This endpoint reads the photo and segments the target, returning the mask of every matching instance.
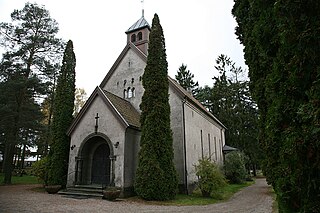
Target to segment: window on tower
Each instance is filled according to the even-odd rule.
[[[138,36],[138,40],[142,40],[142,32],[139,32],[137,38]]]
[[[135,97],[135,88],[133,87],[131,91],[132,91],[132,97]]]
[[[131,42],[135,42],[136,40],[136,35],[134,33],[131,37]]]
[[[127,91],[128,95],[127,93],[127,98],[132,98],[132,91],[130,87],[128,87]]]
[[[124,89],[123,94],[123,98],[126,98],[127,96],[127,91],[128,90]]]

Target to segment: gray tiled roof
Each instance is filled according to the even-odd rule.
[[[103,90],[103,91],[107,97],[116,109],[126,121],[129,125],[139,128],[140,128],[140,114],[133,106],[130,102],[107,91],[105,90]]]
[[[139,19],[139,20],[132,25],[126,32],[126,33],[130,33],[131,32],[142,28],[147,27],[150,29],[150,26],[143,16]]]

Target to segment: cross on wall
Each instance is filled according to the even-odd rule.
[[[98,121],[99,117],[98,113],[96,113],[95,120],[95,133],[97,133],[98,129]]]

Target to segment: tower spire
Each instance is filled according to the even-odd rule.
[[[144,0],[141,0],[142,8],[142,17],[144,17]]]

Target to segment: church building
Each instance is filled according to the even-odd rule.
[[[138,164],[138,155],[141,132],[139,123],[141,111],[139,107],[144,91],[142,84],[142,77],[147,61],[150,26],[143,16],[126,31],[127,43],[109,71],[99,85],[95,89],[73,122],[67,133],[71,138],[68,172],[67,188],[82,185],[98,185],[105,186],[114,185],[122,188],[123,197],[129,195],[133,192],[135,174]],[[174,163],[179,177],[179,190],[184,193],[192,191],[197,180],[194,167],[200,159],[207,157],[218,164],[223,164],[223,154],[222,150],[225,143],[225,126],[188,92],[179,85],[175,80],[168,76],[169,84],[169,102],[171,110],[171,127],[173,135]]]

